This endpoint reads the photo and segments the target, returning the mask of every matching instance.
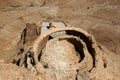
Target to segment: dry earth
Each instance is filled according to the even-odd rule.
[[[47,79],[54,80],[71,80],[84,80],[119,80],[120,76],[120,22],[120,0],[0,0],[0,73],[0,80],[31,80],[35,79],[42,80],[49,80]],[[74,49],[72,44],[63,40],[64,41],[57,41],[58,37],[54,40],[49,41],[46,45],[46,50],[42,56],[41,55],[41,60],[42,60],[41,64],[37,64],[36,67],[40,74],[38,75],[37,76],[30,71],[10,63],[11,62],[12,62],[14,58],[19,60],[17,52],[18,53],[21,48],[25,49],[24,54],[28,50],[29,46],[31,46],[39,35],[38,34],[40,30],[41,24],[42,21],[56,22],[54,21],[64,22],[67,26],[71,26],[84,29],[95,37],[96,41],[95,40],[96,45],[95,50],[98,55],[96,55],[96,67],[94,67],[92,71],[85,71],[78,73],[77,72],[73,70],[72,72],[66,72],[67,69],[71,69],[71,67],[67,67],[70,62],[73,66],[72,68],[77,68],[74,65],[77,65],[78,59],[73,53],[76,53]],[[42,69],[40,70],[37,68],[47,64],[51,65],[49,69]],[[60,69],[64,70],[63,72],[57,73],[56,69]],[[27,33],[26,31],[27,34],[25,38],[24,34],[24,31],[26,27]],[[61,49],[64,53],[59,54],[57,51]],[[26,40],[26,44],[21,44]],[[51,49],[49,49],[49,45],[52,45]],[[63,55],[68,55],[69,57],[65,56],[65,60]],[[72,37],[76,39],[78,38],[74,37]],[[71,50],[66,50],[69,48]],[[60,45],[59,48],[57,45]],[[62,64],[66,64],[67,65],[62,65]],[[59,44],[63,44],[65,45],[61,45]],[[52,49],[56,48],[56,50]],[[75,57],[71,57],[71,55],[73,56]],[[48,54],[46,53],[51,52]],[[52,71],[50,70],[55,69]],[[38,33],[35,32],[38,31]],[[65,48],[62,47],[65,46]],[[21,37],[22,34],[22,39]],[[66,54],[69,53],[71,54]],[[47,55],[48,57],[45,56]],[[61,65],[63,66],[58,66]],[[67,76],[68,78],[65,77]]]

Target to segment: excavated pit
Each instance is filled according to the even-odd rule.
[[[46,65],[48,69],[53,70],[52,74],[58,75],[58,73],[60,74],[61,73],[62,75],[61,71],[67,73],[66,76],[64,76],[60,75],[59,78],[62,77],[62,78],[65,77],[72,75],[73,73],[75,74],[72,78],[73,80],[77,77],[75,75],[79,74],[77,73],[82,71],[85,72],[91,72],[92,70],[95,66],[95,54],[96,54],[94,49],[95,45],[95,42],[93,36],[92,36],[86,32],[81,29],[73,27],[68,27],[64,28],[59,28],[51,29],[48,31],[40,35],[42,36],[38,37],[34,44],[33,49],[35,59],[35,63],[38,64],[42,64],[46,70],[46,66],[45,68]],[[60,33],[65,30],[66,34],[62,34],[62,36],[60,36],[49,38],[52,34],[56,34],[58,32]],[[60,59],[63,52],[64,54],[65,58]],[[65,66],[61,66],[61,64],[66,64]],[[70,45],[72,45],[72,49],[70,46]],[[65,56],[66,55],[70,55],[71,56]],[[66,61],[67,58],[69,62]],[[62,48],[59,47],[62,45]],[[69,46],[69,47],[66,48],[66,46]],[[63,50],[68,50],[68,52],[66,51]],[[38,68],[36,69],[40,70]],[[50,74],[49,71],[48,74]],[[44,73],[47,71],[43,72]],[[54,46],[55,44],[55,48]],[[39,55],[39,59],[38,57]],[[71,58],[72,56],[72,60]],[[39,66],[35,66],[37,67]],[[59,72],[57,73],[55,72]],[[45,75],[47,75],[46,73]],[[67,44],[68,43],[70,44]],[[65,45],[66,44],[68,45]],[[70,54],[71,52],[71,55]]]
[[[37,48],[36,46],[38,46],[39,47],[39,52],[38,53],[41,52],[41,51],[47,42],[44,42],[46,38],[48,38],[52,34],[57,32],[60,32],[60,31],[66,31],[66,33],[67,35],[71,36],[72,34],[74,36],[80,37],[82,41],[83,40],[87,46],[88,51],[91,55],[93,59],[93,64],[95,68],[95,51],[94,48],[92,46],[94,43],[93,43],[94,41],[92,41],[92,36],[91,35],[85,35],[85,34],[77,30],[74,30],[74,28],[71,29],[71,30],[69,30],[70,28],[65,28],[65,30],[64,29],[62,30],[62,29],[59,30],[59,29],[58,30],[56,29],[56,31],[53,30],[54,32],[52,32],[52,30],[51,30],[51,33],[48,32],[49,34],[45,36],[43,35],[44,37],[42,38],[42,36],[40,37],[40,39],[39,39],[40,41],[39,42],[36,40],[36,42],[38,42],[37,44],[39,44],[39,45],[37,45],[35,44],[35,46],[34,45],[33,50],[35,50],[36,53],[37,54],[37,50],[36,49],[34,49],[34,47]],[[75,46],[75,48],[79,48],[78,46],[79,46],[79,44],[73,46]],[[81,55],[83,59],[84,58],[84,54]],[[82,49],[80,48],[80,51],[83,52]],[[77,42],[76,40],[74,43]],[[39,46],[40,44],[41,46]],[[77,50],[79,52],[78,49]],[[43,44],[43,43],[45,43]],[[68,29],[68,30],[67,30]],[[72,29],[73,29],[73,30]],[[49,39],[50,40],[50,39]],[[73,42],[73,41],[72,41]],[[42,44],[42,45],[41,44]],[[79,62],[80,62],[80,61]]]
[[[74,46],[74,49],[76,53],[75,54],[77,53],[79,55],[79,59],[78,63],[80,63],[83,59],[83,62],[85,57],[86,57],[84,52],[83,45],[84,43],[85,45],[87,41],[87,44],[89,45],[84,46],[84,48],[85,46],[88,51],[90,55],[91,57],[92,55],[92,61],[93,59],[92,63],[93,61],[92,65],[93,64],[92,68],[88,70],[91,71],[93,67],[94,69],[95,66],[95,52],[93,52],[93,50],[92,46],[89,46],[93,44],[92,43],[91,41],[93,40],[89,39],[89,36],[88,38],[83,34],[79,32],[70,30],[67,31],[66,29],[66,35],[68,36],[61,35],[63,36],[58,36],[57,38],[59,39],[56,41],[60,41],[64,40],[70,43]],[[39,56],[38,61],[40,61],[41,57],[44,52],[42,50],[44,49],[45,50],[46,49],[46,45],[45,46],[41,48],[43,49],[39,52],[41,53],[37,56]],[[41,42],[44,43],[42,41],[46,41],[44,39],[45,39],[49,36],[52,35],[50,34],[42,40]],[[55,39],[53,38],[50,39],[44,44],[47,44],[48,42]],[[52,44],[50,45],[49,46],[48,48],[51,49]],[[62,49],[58,49],[58,53],[60,50]],[[71,49],[68,51],[73,51]],[[57,33],[56,31],[55,34]],[[53,34],[55,33],[51,33]],[[84,42],[85,40],[86,42]],[[58,44],[57,46],[59,46]],[[64,45],[63,47],[65,47]],[[55,53],[54,51],[53,53]]]

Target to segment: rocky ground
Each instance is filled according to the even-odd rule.
[[[0,0],[0,73],[0,79],[3,80],[34,80],[32,79],[41,80],[49,80],[47,79],[54,80],[97,80],[119,80],[120,76],[120,57],[119,59],[120,53],[120,0],[63,0],[18,0]],[[86,31],[82,33],[88,38],[87,34],[89,35],[88,33],[92,34],[95,38],[95,39],[96,40],[92,39],[95,44],[95,46],[94,47],[90,45],[95,51],[95,52],[91,52],[95,55],[94,58],[90,51],[85,49],[89,47],[87,47],[83,44],[89,45],[89,41],[85,42],[84,39],[77,39],[79,38],[75,36],[77,35],[71,36],[67,36],[69,35],[62,36],[63,40],[59,41],[60,36],[52,40],[49,40],[46,44],[45,51],[43,48],[43,55],[41,55],[40,61],[34,66],[31,67],[34,69],[28,68],[24,68],[19,61],[20,59],[24,58],[24,55],[21,58],[19,54],[25,54],[32,45],[34,45],[34,42],[40,34],[41,23],[45,21],[53,22],[57,22],[56,21],[65,23],[66,26],[74,27],[79,28],[81,28]],[[85,55],[85,60],[84,58],[82,62],[78,62],[83,59],[81,59],[82,54],[78,55],[78,51],[76,52],[75,44],[71,44],[70,42],[66,41],[66,38],[72,38],[73,40],[77,40],[86,47],[83,49]],[[86,67],[85,69],[81,69],[81,65],[85,65]],[[86,60],[88,56],[89,60]],[[16,63],[17,65],[13,64],[11,63]],[[82,32],[81,30],[77,32]],[[61,52],[58,51],[60,50]],[[94,64],[92,63],[95,62]],[[37,71],[37,76],[36,74]]]

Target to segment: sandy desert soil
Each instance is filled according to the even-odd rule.
[[[20,39],[21,41],[21,35],[26,27],[27,22],[31,24],[35,23],[39,28],[41,26],[41,22],[45,21],[54,22],[58,21],[59,22],[64,22],[67,26],[78,27],[76,28],[81,28],[94,36],[96,40],[96,45],[99,46],[103,46],[100,51],[100,54],[98,53],[100,57],[97,57],[98,61],[98,62],[101,61],[101,57],[106,64],[106,59],[107,61],[108,67],[105,69],[101,68],[102,62],[98,63],[97,69],[96,67],[91,73],[91,75],[89,75],[89,78],[76,78],[76,80],[119,80],[120,76],[120,47],[120,0],[0,0],[0,61],[0,69],[2,73],[0,75],[0,79],[3,80],[9,80],[7,79],[9,78],[13,80],[19,80],[18,75],[19,77],[19,73],[21,75],[20,80],[34,80],[27,75],[32,76],[33,76],[37,79],[42,80],[43,77],[44,79],[44,75],[54,80],[57,80],[52,78],[50,77],[52,76],[56,76],[50,71],[44,71],[43,69],[44,74],[42,78],[37,76],[33,74],[31,74],[31,71],[25,69],[17,66],[13,64],[9,63],[12,59],[13,61],[13,56],[18,54],[14,53],[18,53],[21,45],[23,44],[19,43]],[[30,44],[29,42],[25,45],[31,45],[33,41],[30,37],[35,36],[34,41],[38,35],[33,31],[34,35],[29,33],[28,34],[28,40],[31,40]],[[72,47],[69,43],[65,42],[65,46],[66,45],[68,44],[70,45],[65,47],[73,48]],[[44,56],[43,54],[42,60],[44,61],[45,54]],[[83,73],[81,74],[87,75],[90,73]],[[18,76],[13,79],[11,78],[14,76]],[[36,31],[36,28],[31,29]],[[49,46],[51,43],[46,44]],[[76,77],[75,76],[74,74],[72,78]],[[48,64],[50,62],[46,60]],[[103,74],[101,74],[101,73],[103,69]],[[58,75],[58,72],[54,74]],[[28,27],[28,32],[30,31]],[[54,51],[50,50],[52,51],[50,52],[56,52]],[[102,52],[104,54],[101,54],[101,50]],[[38,64],[37,66],[42,66]],[[8,75],[11,76],[7,78]],[[62,42],[59,43],[64,43],[64,41]],[[7,73],[10,72],[10,75]],[[57,78],[59,79],[58,80],[63,80],[61,79]],[[14,67],[16,68],[12,68],[12,66]],[[53,45],[57,45],[57,42],[56,44]],[[95,50],[98,51],[99,53],[99,50]],[[54,57],[54,54],[53,56],[50,57]],[[58,59],[61,60],[62,62],[62,59]],[[47,75],[50,74],[52,75]],[[104,77],[107,76],[109,77]],[[63,79],[66,80],[68,79]]]

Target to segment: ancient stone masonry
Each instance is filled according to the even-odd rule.
[[[120,80],[120,0],[0,0],[0,80]]]
[[[19,66],[23,67],[30,71],[31,71],[36,74],[44,80],[49,80],[47,79],[54,80],[97,80],[101,79],[99,76],[94,76],[97,74],[99,74],[99,72],[97,72],[98,69],[103,70],[103,74],[100,74],[100,76],[103,76],[104,73],[105,75],[105,70],[103,69],[107,68],[108,61],[104,58],[103,54],[104,54],[102,47],[97,45],[95,40],[93,36],[85,31],[79,28],[71,27],[60,27],[54,26],[56,27],[51,27],[47,30],[43,32],[36,29],[38,29],[36,24],[28,24],[25,26],[27,26],[24,30],[22,34],[21,39],[18,43],[18,44],[20,51],[17,55],[17,56],[13,58],[13,63],[15,63]],[[101,80],[107,80],[109,76],[105,76],[101,78],[103,79]],[[41,34],[38,33],[42,32]]]

